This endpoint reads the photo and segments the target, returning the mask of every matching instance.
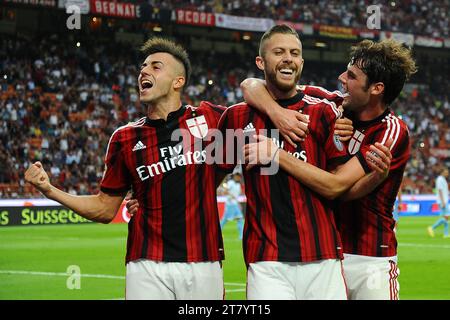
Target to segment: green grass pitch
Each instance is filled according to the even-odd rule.
[[[111,225],[90,224],[86,225],[71,225],[24,227],[0,227],[0,299],[123,299],[125,288],[125,269],[124,262],[127,228],[125,224]],[[436,232],[436,238],[429,238],[425,228],[435,221],[437,217],[401,217],[398,232],[401,299],[450,299],[450,239],[442,239],[442,228]],[[237,230],[235,222],[229,222],[224,229],[225,252],[224,271],[227,300],[245,299],[245,281],[246,275],[241,246],[241,242],[237,238]],[[80,288],[69,289],[67,284],[74,284],[67,275],[68,266],[78,266],[81,272]]]

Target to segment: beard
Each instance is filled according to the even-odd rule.
[[[271,70],[266,70],[265,73],[268,82],[269,82],[280,91],[286,93],[294,89],[298,82],[300,78],[301,74],[301,72],[297,73],[295,77],[292,82],[282,82],[277,79],[277,74],[276,70],[275,72]]]
[[[360,110],[365,107],[369,103],[370,99],[368,91],[363,89],[363,92],[358,92],[348,95],[350,96],[345,97],[342,103],[342,107],[346,110],[353,112]]]

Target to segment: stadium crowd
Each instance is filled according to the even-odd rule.
[[[146,110],[138,101],[137,76],[141,59],[137,50],[130,50],[130,46],[114,42],[100,42],[91,38],[82,39],[79,46],[74,45],[73,39],[64,39],[55,35],[44,39],[33,39],[34,46],[30,46],[28,41],[5,37],[0,40],[0,198],[40,197],[38,193],[25,184],[23,174],[30,162],[41,161],[51,176],[54,185],[71,193],[84,194],[96,193],[103,173],[103,158],[109,138],[113,131],[120,126],[145,116]],[[435,174],[430,168],[441,159],[432,154],[432,148],[450,148],[450,106],[448,93],[449,83],[445,77],[437,78],[436,74],[446,74],[442,71],[435,73],[431,70],[422,70],[411,81],[420,85],[409,87],[392,106],[408,124],[412,138],[412,155],[406,172],[404,193],[431,193]],[[262,76],[254,65],[254,50],[246,56],[239,57],[239,64],[227,55],[197,52],[190,48],[194,72],[191,81],[184,94],[184,102],[195,105],[202,100],[209,100],[217,104],[231,105],[242,100],[242,93],[239,87],[240,82],[247,77]],[[336,78],[345,66],[306,63],[301,83],[320,85],[330,89],[336,88]],[[443,67],[436,63],[434,67]]]
[[[381,14],[381,28],[384,30],[409,33],[437,37],[450,37],[450,19],[448,13],[450,9],[450,1],[442,1],[412,0],[401,1],[385,0],[376,2],[364,0],[317,0],[313,1],[299,0],[245,0],[241,1],[235,0],[211,0],[207,1],[193,0],[189,1],[175,0],[149,0],[150,4],[155,8],[197,10],[203,12],[221,13],[240,16],[261,17],[297,22],[314,23],[347,27],[366,28],[367,19],[373,12],[367,13],[367,7],[374,4],[379,5]]]

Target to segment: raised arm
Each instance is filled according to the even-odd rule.
[[[300,142],[305,138],[308,132],[308,117],[297,111],[282,108],[274,99],[267,90],[264,79],[248,78],[241,82],[241,87],[245,101],[251,106],[263,113],[267,114],[274,124],[280,131],[281,134],[287,142],[296,147],[295,142]]]
[[[282,169],[308,187],[328,199],[334,199],[344,194],[344,192],[351,188],[357,181],[365,176],[365,171],[357,157],[353,157],[346,163],[338,168],[335,172],[331,173],[321,169],[294,157],[282,149],[278,149],[271,139],[261,136],[255,136],[259,142],[245,145],[244,152],[246,163],[251,163],[247,170],[256,164],[266,164],[271,161],[277,161]],[[383,172],[389,169],[390,159],[390,154],[385,154],[385,149],[373,148],[374,153],[367,152],[365,156],[370,168],[379,172]],[[392,144],[392,139],[388,142]]]
[[[36,162],[29,167],[25,173],[25,180],[31,184],[48,198],[56,201],[69,208],[79,215],[92,221],[104,223],[108,223],[112,221],[116,214],[126,194],[114,196],[109,195],[100,191],[97,195],[81,196],[72,195],[58,189],[51,184],[48,176],[40,162]]]

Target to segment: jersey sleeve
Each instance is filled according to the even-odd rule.
[[[366,173],[369,173],[371,170],[368,165],[365,156],[366,152],[370,151],[370,146],[376,142],[383,144],[390,138],[394,140],[390,148],[392,156],[390,168],[390,171],[392,171],[404,168],[410,156],[410,145],[409,132],[405,124],[401,123],[397,120],[388,121],[384,127],[370,143],[365,143],[356,154],[360,162]]]
[[[119,139],[120,135],[120,132],[115,132],[110,139],[105,158],[105,168],[102,180],[100,186],[101,191],[108,194],[122,194],[130,190],[131,180],[130,174],[126,165],[122,148],[122,144]]]
[[[330,91],[324,88],[319,86],[306,85],[302,85],[300,86],[299,86],[301,91],[305,94],[316,98],[322,99],[326,99],[335,103],[338,105],[342,104],[343,99],[343,95],[340,91],[336,90],[334,91]]]
[[[201,101],[199,105],[199,108],[206,108],[212,111],[213,116],[214,116],[218,123],[222,115],[226,110],[227,108],[223,106],[214,104],[208,101]]]
[[[323,135],[322,139],[325,143],[325,150],[327,158],[327,164],[328,169],[335,167],[348,161],[350,158],[343,143],[339,140],[339,136],[334,134],[334,130],[336,120],[342,116],[341,112],[337,109],[336,104],[332,102],[325,102],[321,120],[323,131]]]

